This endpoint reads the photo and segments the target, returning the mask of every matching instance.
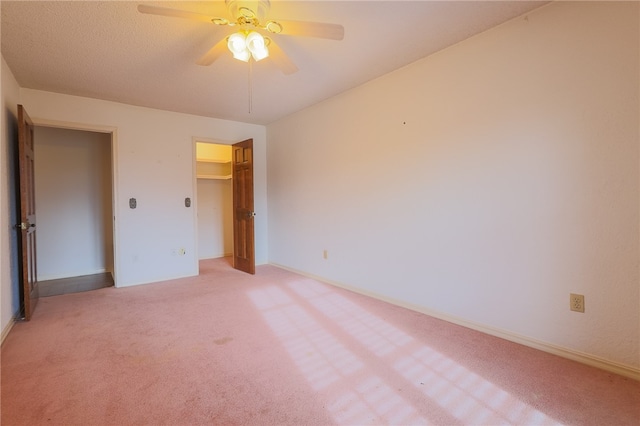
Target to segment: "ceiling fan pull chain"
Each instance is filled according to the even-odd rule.
[[[250,115],[252,111],[252,66],[253,60],[251,59],[247,62],[249,62],[248,79],[248,85],[249,91],[248,95],[249,105],[248,111]]]

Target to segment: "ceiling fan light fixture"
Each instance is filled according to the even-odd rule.
[[[251,57],[251,53],[248,51],[246,50],[241,52],[235,53],[233,54],[234,58],[244,62],[248,62]]]
[[[246,44],[247,48],[251,53],[255,61],[259,61],[269,56],[268,48],[264,38],[260,33],[253,31],[247,35],[246,40]]]
[[[254,31],[248,33],[244,32],[238,32],[233,34],[228,37],[227,44],[235,59],[247,62],[252,56],[257,62],[269,56],[268,43],[262,35]]]
[[[227,45],[228,49],[232,52],[234,58],[246,62],[248,61],[251,55],[247,48],[246,37],[244,33],[240,32],[232,34],[228,38]]]
[[[233,19],[211,16],[200,13],[143,4],[137,6],[139,13],[188,19],[211,23],[217,26],[238,27],[237,33],[219,39],[210,50],[195,63],[199,65],[210,65],[223,54],[225,45],[232,53],[233,57],[244,62],[248,62],[252,59],[259,61],[267,57],[272,57],[275,65],[285,74],[291,74],[299,70],[278,45],[269,38],[259,34],[283,34],[289,36],[304,36],[324,39],[339,40],[344,39],[344,29],[342,25],[318,22],[288,21],[265,20],[270,8],[270,0],[224,0],[228,11]],[[251,32],[261,32],[254,35]]]

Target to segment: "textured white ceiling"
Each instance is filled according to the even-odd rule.
[[[1,1],[1,47],[3,56],[22,87],[96,98],[179,112],[259,124],[266,124],[422,58],[540,6],[546,2],[512,1],[294,1],[272,0],[268,19],[315,21],[342,24],[346,30],[344,40],[338,41],[274,35],[274,39],[300,69],[296,74],[284,75],[268,60],[253,64],[250,80],[248,64],[235,60],[228,53],[208,67],[196,65],[196,61],[230,30],[211,24],[177,18],[141,14],[136,9],[141,2],[123,1]],[[223,1],[162,2],[143,3],[219,16],[229,17]],[[252,109],[249,113],[249,92],[251,80]]]

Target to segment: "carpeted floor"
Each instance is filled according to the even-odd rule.
[[[1,354],[1,425],[244,425],[507,424],[639,425],[640,421],[640,382],[573,362],[314,281],[272,266],[258,266],[255,277],[231,269],[228,258],[201,262],[201,276],[122,289],[110,288],[41,299],[32,321],[16,324],[4,343]]]

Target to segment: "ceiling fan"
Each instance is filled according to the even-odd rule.
[[[206,66],[211,64],[219,58],[224,51],[228,48],[235,58],[246,62],[252,59],[258,61],[268,56],[284,74],[293,74],[299,69],[278,46],[271,37],[265,37],[260,33],[275,34],[289,36],[304,36],[335,40],[342,40],[344,36],[344,29],[342,25],[326,23],[283,20],[265,20],[270,8],[270,0],[224,0],[231,19],[192,12],[142,4],[138,5],[138,11],[141,13],[189,19],[232,28],[237,27],[238,31],[223,38],[198,60],[197,64]]]

